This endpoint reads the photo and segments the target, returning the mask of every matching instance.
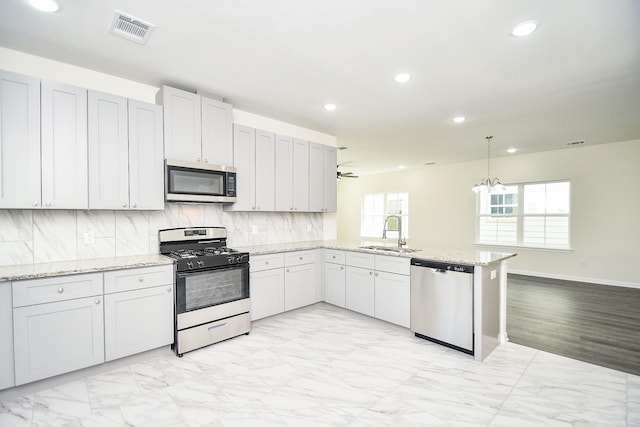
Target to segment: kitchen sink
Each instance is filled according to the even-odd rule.
[[[369,245],[365,246],[360,246],[359,248],[363,249],[374,250],[385,251],[397,253],[412,253],[420,250],[421,249],[405,248],[401,248],[388,246],[378,245]]]

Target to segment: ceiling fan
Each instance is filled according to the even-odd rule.
[[[344,173],[338,170],[337,173],[337,179],[339,180],[343,178],[357,178],[359,177],[352,172],[344,172]],[[344,164],[345,163],[341,164],[338,164],[337,167],[338,168]]]

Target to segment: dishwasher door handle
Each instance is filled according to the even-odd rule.
[[[443,269],[435,268],[431,268],[431,271],[434,273],[443,273],[443,274],[447,272],[447,270]]]

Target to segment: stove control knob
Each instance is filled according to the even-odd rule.
[[[198,267],[202,268],[203,266],[204,268],[204,262],[200,260],[198,260],[197,263]]]
[[[190,261],[186,263],[186,264],[189,269],[193,269],[193,262]]]
[[[238,256],[236,259],[237,264],[238,263],[241,263],[242,261],[242,256]]]
[[[228,257],[227,260],[229,264],[233,264],[234,262],[234,257]]]

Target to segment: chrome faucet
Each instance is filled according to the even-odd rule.
[[[406,241],[402,236],[402,217],[399,215],[389,215],[385,220],[383,227],[383,238],[386,238],[387,226],[388,222],[391,218],[395,218],[397,221],[398,225],[397,229],[398,233],[398,248],[401,249],[403,245],[406,245]]]

